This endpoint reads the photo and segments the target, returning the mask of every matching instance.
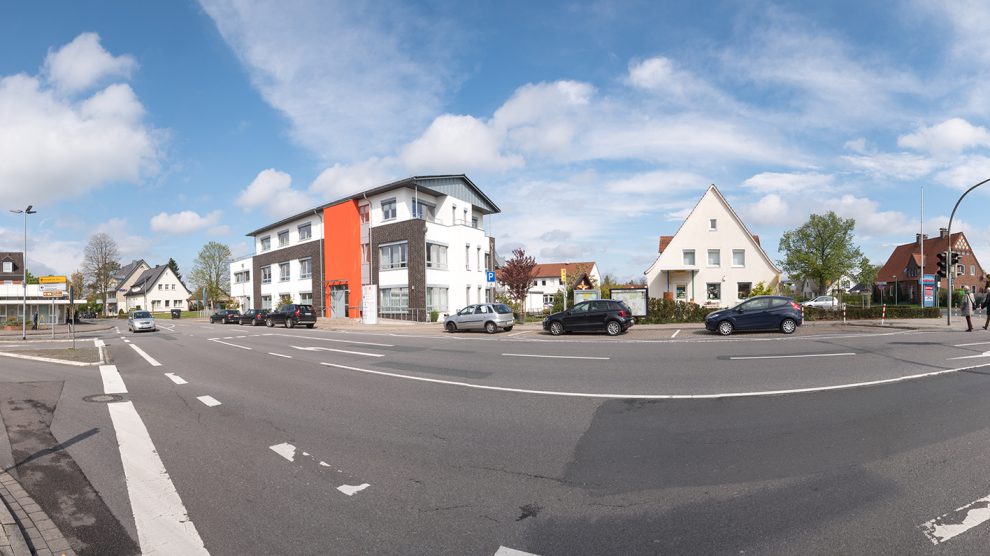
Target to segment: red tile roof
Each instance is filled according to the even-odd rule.
[[[582,272],[590,272],[596,262],[579,262],[575,263],[555,263],[537,264],[534,268],[533,274],[534,278],[551,277],[559,277],[561,269],[566,269],[567,273],[569,277],[574,277]]]
[[[882,282],[903,281],[916,281],[918,277],[910,277],[905,274],[905,270],[911,260],[916,266],[921,267],[921,260],[920,249],[918,241],[896,246],[888,259],[878,273],[877,280]],[[962,232],[952,233],[951,239],[940,237],[930,238],[924,241],[924,248],[925,252],[923,274],[934,274],[937,270],[937,253],[947,250],[950,243],[954,245],[962,238],[968,244]],[[972,252],[963,252],[960,264],[979,266],[980,270],[978,276],[983,275],[983,268]],[[974,283],[979,279],[967,273],[954,280],[954,283],[970,282],[970,277]]]

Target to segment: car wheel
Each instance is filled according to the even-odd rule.
[[[607,334],[611,336],[615,336],[619,335],[622,331],[622,327],[618,321],[613,320],[606,323],[606,330]]]
[[[504,328],[505,332],[510,332],[512,330],[513,326],[511,325]]]
[[[718,331],[720,335],[726,336],[731,335],[733,331],[733,326],[731,322],[726,320],[719,323],[718,327]]]
[[[315,325],[313,324],[306,324],[306,327],[309,329],[313,329]]]
[[[782,321],[780,327],[781,332],[785,334],[791,334],[795,332],[797,326],[795,320],[788,318]]]
[[[294,328],[295,326],[295,321],[291,317],[286,319],[285,323],[285,327],[288,328]]]
[[[447,332],[450,333],[454,333],[457,331],[457,327],[455,323],[453,322],[447,322],[445,326]]]
[[[272,318],[267,318],[266,321],[266,326],[270,328],[273,327],[274,327],[274,322]]]
[[[561,322],[555,321],[550,324],[549,329],[550,333],[555,336],[561,335],[564,331],[564,327]]]
[[[498,331],[498,327],[497,326],[494,322],[490,321],[485,323],[485,331],[490,334],[494,334]]]

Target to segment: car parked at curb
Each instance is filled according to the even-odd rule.
[[[240,313],[238,310],[228,309],[222,309],[217,311],[210,316],[210,323],[214,323],[219,322],[224,324],[233,323],[240,323]]]
[[[555,336],[568,332],[605,332],[612,337],[618,335],[629,329],[634,323],[631,309],[622,301],[602,299],[577,303],[570,309],[549,315],[543,321],[543,329]]]
[[[811,307],[830,309],[836,309],[840,308],[840,302],[835,296],[822,295],[824,296],[819,296],[812,300],[802,303],[801,305],[806,308]]]
[[[280,306],[265,317],[265,325],[272,328],[275,324],[282,324],[287,328],[293,328],[297,325],[303,324],[308,328],[313,328],[317,320],[317,316],[311,305],[305,304],[288,304]]]
[[[756,296],[740,303],[733,307],[714,311],[705,317],[705,325],[707,330],[726,336],[731,334],[735,331],[752,330],[779,330],[785,334],[792,334],[803,322],[802,309],[792,298],[783,296]]]
[[[128,330],[134,333],[141,331],[157,331],[156,321],[151,313],[147,311],[134,311],[128,315]]]
[[[239,324],[242,325],[249,324],[253,326],[264,325],[269,312],[267,309],[251,309],[246,311],[239,316]]]
[[[500,303],[483,303],[468,306],[455,313],[444,318],[443,325],[446,331],[452,333],[464,330],[483,330],[490,334],[496,333],[500,329],[510,332],[516,322],[511,308],[507,305]]]

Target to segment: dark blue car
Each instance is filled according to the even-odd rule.
[[[781,296],[757,296],[746,300],[731,308],[715,311],[707,315],[705,322],[706,329],[724,335],[729,335],[736,330],[772,330],[776,329],[786,334],[792,334],[803,321],[801,308],[792,298]]]

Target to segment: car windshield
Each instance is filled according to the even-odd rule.
[[[133,313],[133,318],[137,319],[146,318],[150,318],[152,317],[150,313],[151,312],[143,311],[138,311]]]

